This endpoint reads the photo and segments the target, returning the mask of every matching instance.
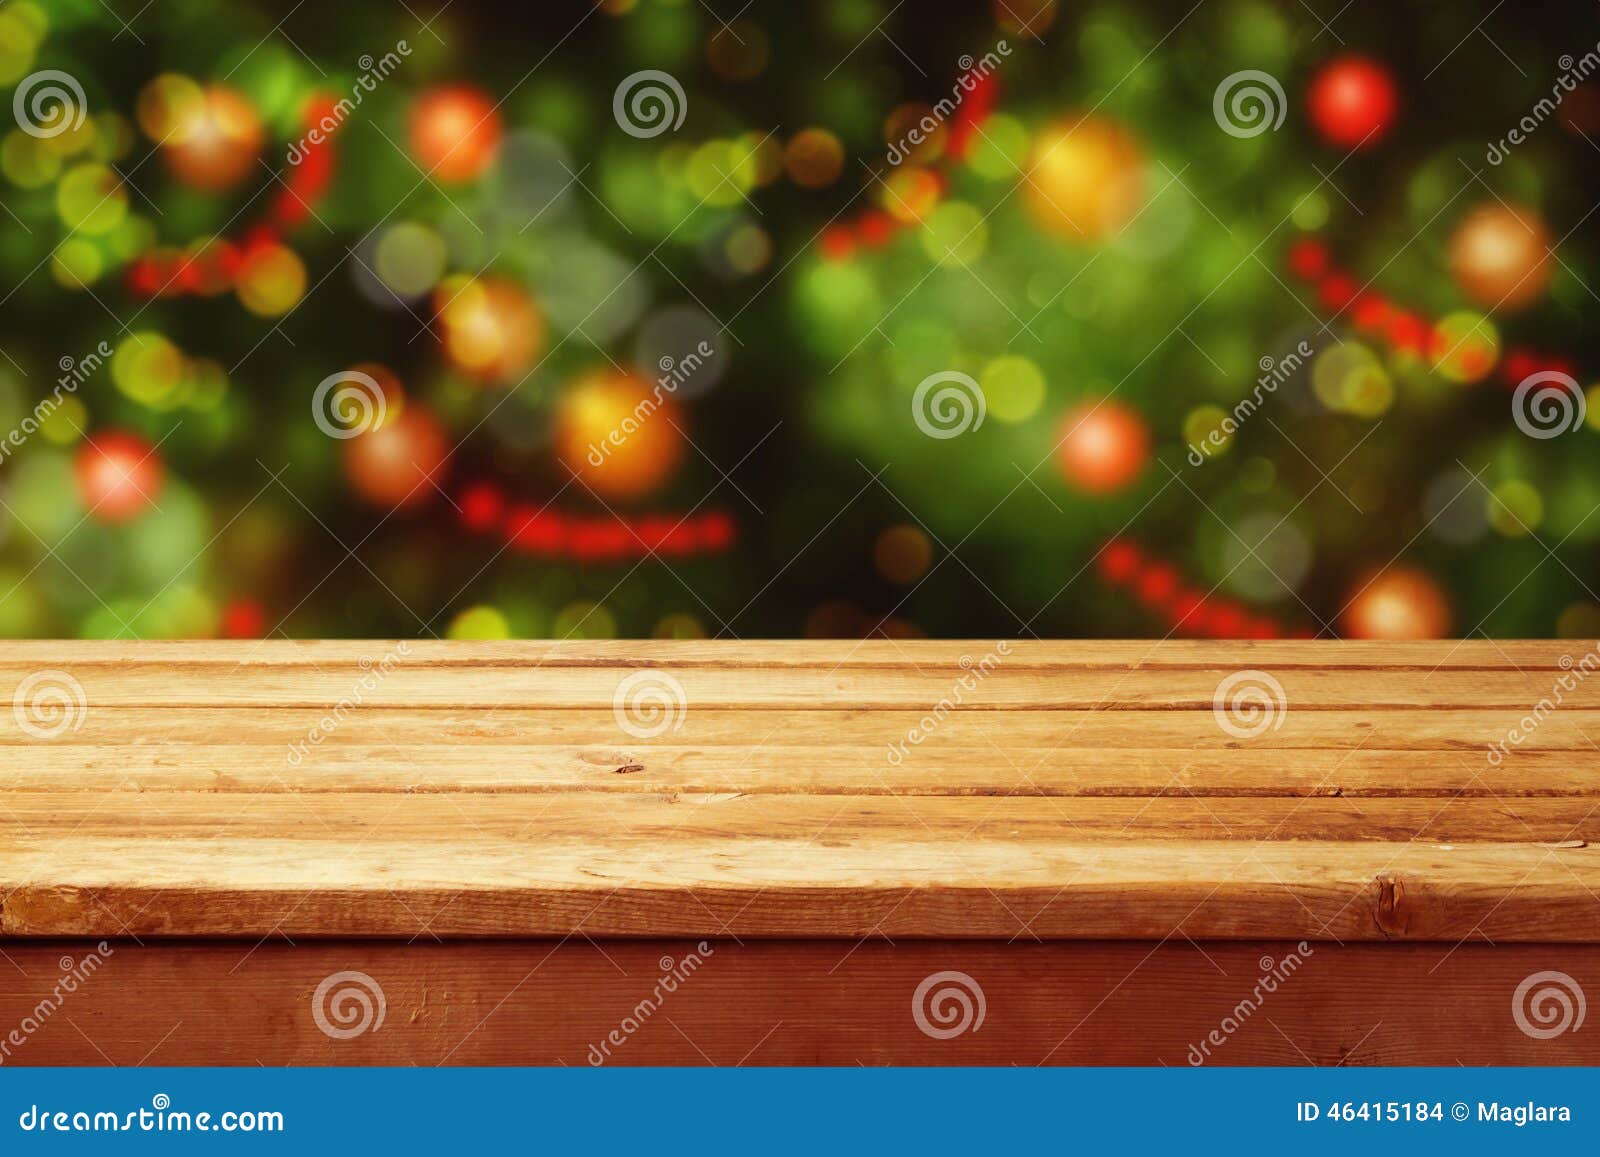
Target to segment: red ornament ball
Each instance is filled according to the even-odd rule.
[[[1086,403],[1069,412],[1064,418],[1056,451],[1059,466],[1069,484],[1085,493],[1103,495],[1124,489],[1140,476],[1150,458],[1150,438],[1144,419],[1132,408],[1110,399],[1094,403]]]
[[[391,413],[382,423],[343,443],[345,472],[356,493],[375,505],[393,507],[417,505],[428,500],[443,481],[445,459],[450,449],[444,429],[436,419],[413,403],[397,414]]]
[[[446,85],[429,89],[420,95],[412,106],[409,121],[409,141],[417,163],[428,173],[444,182],[463,182],[477,178],[492,164],[503,136],[503,124],[494,103],[480,89],[465,85]]]
[[[229,639],[251,639],[263,637],[267,627],[265,610],[260,603],[252,599],[237,599],[223,606],[221,617],[221,634]]]
[[[1361,55],[1345,55],[1328,62],[1313,76],[1307,95],[1308,112],[1314,128],[1328,143],[1347,148],[1373,145],[1386,134],[1396,117],[1399,103],[1398,90],[1392,74],[1384,65]]]
[[[1341,621],[1344,636],[1354,639],[1401,640],[1443,638],[1450,631],[1453,616],[1448,596],[1431,576],[1414,567],[1396,566],[1365,577],[1354,588]]]
[[[165,471],[153,445],[141,436],[128,432],[110,431],[95,436],[78,450],[74,465],[80,496],[94,518],[112,524],[126,522],[141,514],[152,505],[163,484]]]

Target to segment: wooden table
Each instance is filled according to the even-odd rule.
[[[617,1063],[1036,1064],[1600,1063],[1600,1025],[1582,1023],[1583,993],[1600,989],[1600,681],[1588,643],[866,642],[279,643],[9,643],[0,648],[0,685],[16,690],[0,735],[0,1064]]]

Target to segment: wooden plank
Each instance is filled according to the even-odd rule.
[[[992,937],[1301,937],[1355,939],[1600,939],[1600,758],[1600,689],[1560,644],[1230,648],[1133,644],[1023,644],[958,702],[944,702],[973,648],[964,644],[809,645],[694,643],[434,645],[359,643],[243,645],[32,645],[0,653],[0,682],[70,668],[83,694],[63,728],[33,727],[20,709],[0,729],[0,934],[47,934],[468,936],[669,935]],[[1274,665],[1284,702],[1265,731],[1226,725],[1210,707],[1216,685],[1240,659]],[[671,677],[684,702],[658,734],[641,740],[613,705],[619,681],[636,669]],[[1560,684],[1562,700],[1524,724],[1536,696]],[[403,660],[370,670],[387,646]],[[1491,758],[1517,727],[1527,738]]]
[[[469,668],[405,659],[374,666],[344,660],[313,665],[271,664],[233,670],[213,664],[129,659],[118,663],[84,663],[63,668],[79,684],[88,711],[109,707],[234,707],[375,708],[612,708],[639,667],[615,666],[477,665]],[[738,707],[750,712],[835,707],[853,710],[930,711],[937,705],[974,713],[1093,708],[1100,711],[1211,710],[1220,687],[1241,669],[1234,665],[1112,671],[1015,666],[1003,660],[985,672],[913,660],[879,668],[764,667],[732,668],[679,664],[668,671],[674,705],[692,710]],[[1577,672],[1518,670],[1285,668],[1264,672],[1280,709],[1294,711],[1362,709],[1375,712],[1449,705],[1454,709],[1503,708],[1512,721],[1541,704],[1600,711],[1600,681]],[[21,687],[39,668],[13,660],[0,663],[0,689]]]
[[[991,841],[1030,848],[1069,840],[1350,842],[1547,843],[1600,840],[1600,798],[1214,798],[1199,806],[1192,797],[997,797],[699,793],[624,793],[598,801],[590,791],[503,795],[481,793],[220,795],[215,793],[127,793],[111,802],[93,792],[42,792],[11,796],[0,814],[0,874],[12,855],[32,842],[57,841],[64,859],[77,843],[128,837],[162,846],[179,841],[280,840],[286,847],[335,835],[377,843],[397,841],[471,853],[474,845],[518,841],[534,859],[568,842],[588,846],[603,839],[616,855],[633,851],[646,864],[662,843],[679,839],[703,842],[716,861],[726,857],[718,848],[755,841],[871,847]],[[928,863],[930,881],[953,866],[950,852]]]
[[[953,796],[1308,797],[1514,798],[1600,795],[1600,760],[1589,750],[1514,750],[1498,764],[1488,763],[1485,751],[1394,750],[1375,744],[1341,750],[1263,748],[1099,748],[1004,745],[955,746],[936,734],[907,760],[890,764],[884,747],[778,743],[680,745],[663,741],[630,748],[599,745],[459,743],[445,745],[330,742],[306,749],[298,764],[290,764],[288,743],[155,742],[133,745],[67,743],[0,746],[0,793],[78,791],[267,793],[596,792]],[[227,740],[229,729],[218,726],[218,734],[190,738]]]
[[[364,706],[336,716],[326,706],[314,708],[104,708],[80,712],[71,727],[50,739],[25,734],[9,716],[0,715],[0,747],[59,747],[77,744],[142,746],[181,743],[295,744],[317,729],[321,747],[346,744],[391,745],[397,749],[418,745],[535,744],[591,745],[626,754],[659,746],[762,746],[816,740],[883,753],[915,729],[929,737],[912,750],[911,762],[935,746],[978,747],[1000,753],[1013,747],[1091,751],[1130,748],[1347,751],[1353,749],[1448,750],[1484,761],[1490,743],[1504,742],[1521,715],[1511,710],[1343,710],[1282,712],[1282,724],[1246,739],[1221,729],[1211,711],[1124,712],[1080,710],[953,711],[927,729],[929,711],[801,708],[758,712],[736,709],[695,708],[679,713],[675,726],[653,740],[624,733],[612,708],[557,709],[499,706],[437,710]],[[1563,708],[1547,714],[1517,751],[1578,751],[1600,757],[1600,712]]]
[[[685,827],[669,837],[619,839],[607,834],[599,812],[590,837],[478,836],[464,823],[452,839],[385,838],[381,831],[320,830],[311,811],[301,816],[299,838],[193,834],[191,839],[9,834],[0,865],[0,935],[409,936],[678,936],[1150,938],[1462,939],[1600,941],[1600,859],[1594,846],[1571,844],[1090,839],[1020,840],[1012,836],[892,836],[831,827],[792,839],[717,836],[698,828],[685,808]]]
[[[1570,1030],[1541,1040],[1521,1030],[1513,1013],[1516,988],[1534,972],[1562,971],[1591,994],[1600,989],[1600,945],[1351,945],[1289,943],[985,942],[567,942],[176,942],[142,946],[118,940],[94,973],[40,1020],[31,1020],[62,975],[62,958],[77,968],[94,946],[70,941],[0,944],[0,1025],[35,1025],[3,1063],[35,1065],[438,1065],[1110,1064],[1115,1065],[1533,1065],[1600,1064],[1600,1033]],[[929,977],[952,970],[964,976],[930,984],[926,994],[961,986],[974,1010],[982,993],[983,1021],[940,1039],[919,1028],[917,991]],[[354,971],[366,978],[335,981],[323,995],[365,987],[374,1012],[365,1030],[337,1039],[318,1027],[316,993],[329,977]],[[322,1020],[346,1033],[364,1023],[352,999],[348,1021]],[[923,1014],[934,1030],[960,1027],[959,1015],[943,1024]]]
[[[1005,640],[1005,665],[1117,669],[1216,667],[1221,652],[1234,667],[1307,668],[1354,667],[1389,671],[1438,669],[1561,670],[1563,658],[1576,662],[1599,647],[1593,640],[1457,640],[1402,642],[1348,641],[1200,641],[1170,640]],[[827,670],[852,667],[957,666],[963,657],[975,660],[997,649],[1001,640],[639,640],[405,641],[403,659],[467,668],[489,665],[674,667],[682,665],[716,665],[732,669],[818,667]],[[7,640],[2,649],[6,661],[35,666],[111,665],[145,660],[250,668],[283,665],[319,665],[378,660],[403,646],[398,640],[119,641]]]

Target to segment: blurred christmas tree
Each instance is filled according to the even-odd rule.
[[[0,366],[1,632],[25,635],[1105,635],[1571,635],[1600,633],[1598,407],[1587,406],[1591,157],[1600,101],[1583,63],[1600,33],[1576,3],[1486,22],[1434,8],[1317,16],[1298,3],[1108,4],[1071,12],[1041,0],[898,8],[871,0],[748,6],[654,1],[426,9],[358,0],[331,11],[176,0],[120,15],[98,0],[7,0],[0,8],[0,83],[12,86],[15,125],[0,140],[6,291]]]

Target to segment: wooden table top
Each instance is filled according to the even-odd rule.
[[[13,689],[13,710],[0,723],[0,936],[524,936],[859,937],[1600,941],[1600,678],[1600,660],[1585,642],[1310,643],[1050,642],[85,643],[33,641],[0,646],[0,685]]]

